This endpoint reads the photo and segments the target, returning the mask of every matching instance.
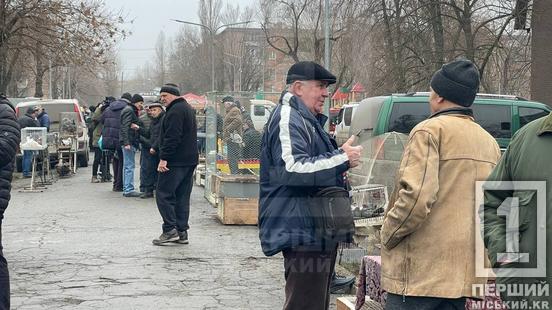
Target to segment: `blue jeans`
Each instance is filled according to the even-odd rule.
[[[32,159],[33,151],[25,150],[24,152],[23,150],[22,166],[23,176],[31,176],[32,171]]]
[[[123,195],[134,191],[134,178],[135,160],[135,156],[136,148],[132,146],[130,150],[125,149],[123,145],[122,149],[123,155]]]

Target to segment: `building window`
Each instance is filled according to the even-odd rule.
[[[268,68],[267,80],[271,81],[275,81],[275,78],[276,74],[275,69],[270,68],[269,70]]]

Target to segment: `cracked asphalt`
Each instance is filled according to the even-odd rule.
[[[110,183],[90,184],[91,168],[81,168],[75,176],[59,180],[41,193],[19,193],[18,189],[28,184],[28,180],[15,180],[11,200],[3,222],[3,244],[10,271],[12,309],[249,309],[282,309],[284,294],[283,264],[281,255],[268,258],[261,253],[257,230],[255,226],[223,226],[215,219],[216,210],[203,197],[203,187],[193,187],[189,237],[190,245],[153,246],[150,241],[161,233],[161,220],[153,199],[124,198],[121,193],[112,192]]]

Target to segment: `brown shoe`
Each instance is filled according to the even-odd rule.
[[[91,181],[91,183],[100,183],[100,179],[99,181],[96,176],[92,176]]]

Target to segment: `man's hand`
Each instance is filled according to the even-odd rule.
[[[160,160],[157,171],[162,173],[165,172],[169,171],[169,168],[167,166],[167,161],[165,160]]]
[[[151,148],[150,148],[149,152],[151,155],[155,155],[156,153],[155,149]]]
[[[341,147],[346,154],[347,154],[349,161],[349,165],[352,169],[353,168],[359,165],[360,161],[361,153],[363,149],[363,147],[359,145],[360,146],[352,146],[355,141],[355,137],[353,134]]]
[[[130,128],[135,130],[139,130],[140,127],[136,124],[132,123],[130,127]]]
[[[126,150],[131,150],[131,145],[125,145],[124,148]]]

